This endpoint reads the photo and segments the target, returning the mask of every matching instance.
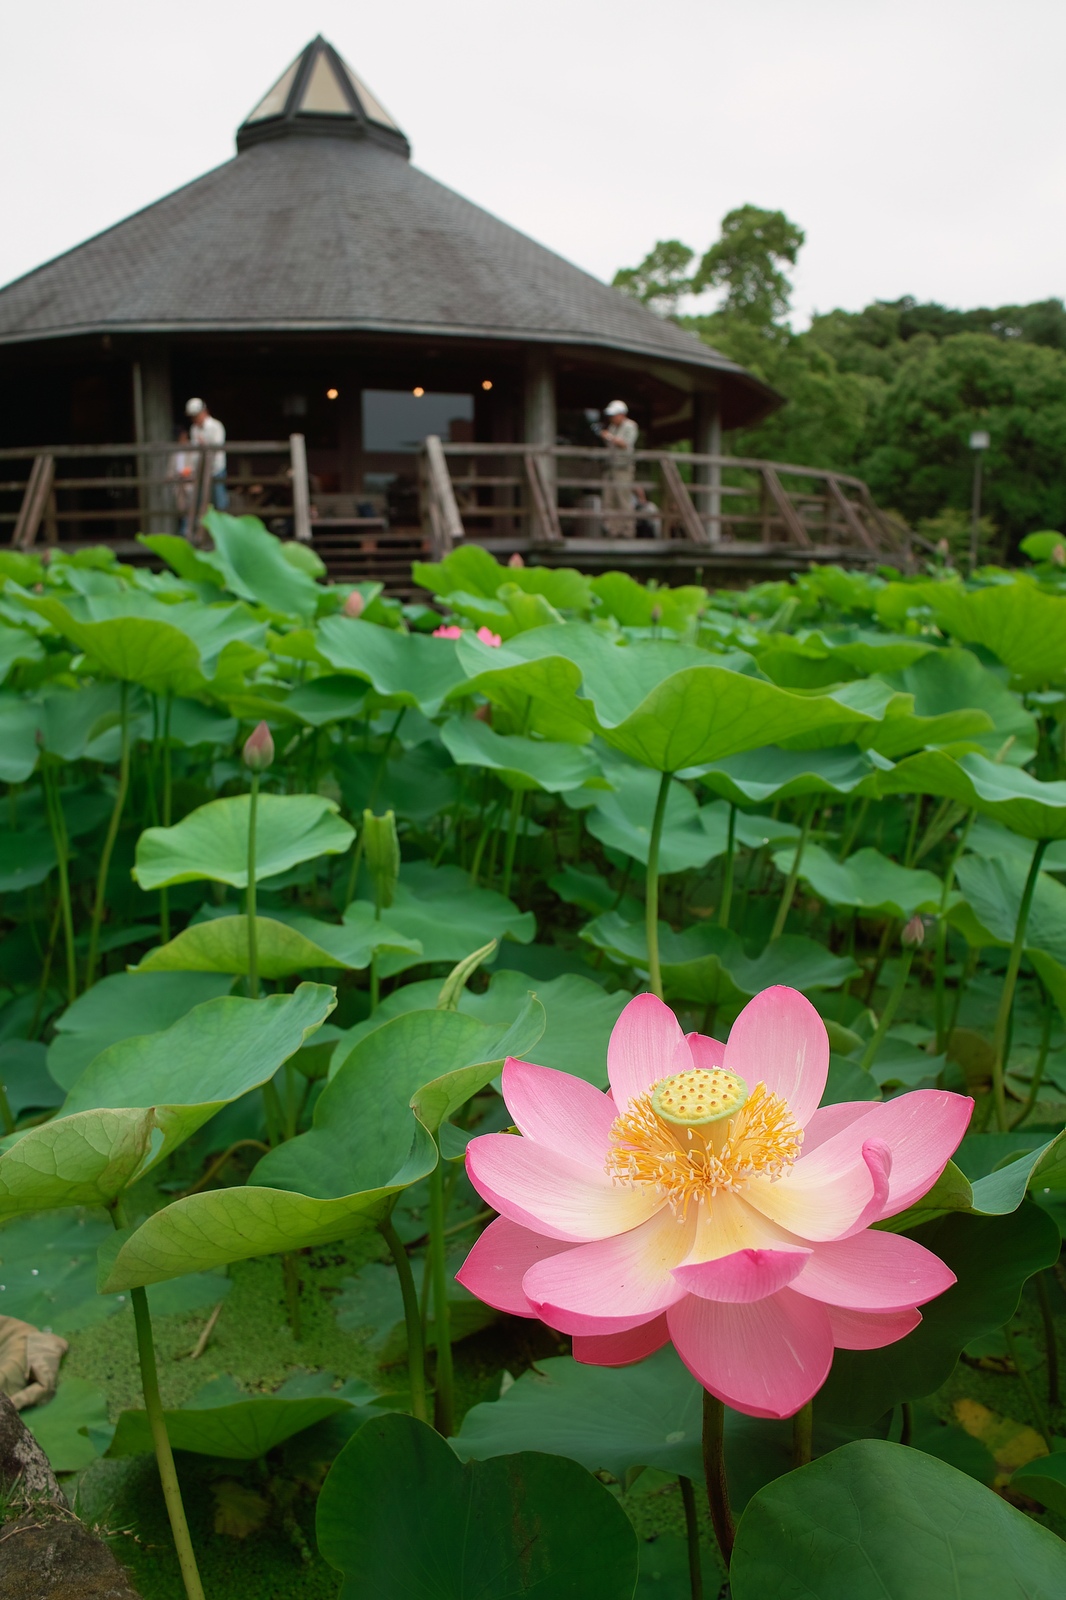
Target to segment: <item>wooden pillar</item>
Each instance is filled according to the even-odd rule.
[[[695,454],[722,455],[722,435],[718,392],[701,390],[693,396],[693,450]],[[695,483],[703,489],[696,496],[700,511],[707,520],[709,538],[712,543],[718,543],[722,537],[721,514],[721,468],[716,465],[695,467]]]
[[[555,383],[554,354],[549,346],[531,346],[526,353],[524,396],[524,442],[542,447],[550,451],[555,446],[557,437],[557,417]],[[556,499],[554,456],[549,455],[545,458],[543,480],[546,492],[554,503]]]
[[[140,501],[146,531],[157,532],[174,531],[174,517],[167,490],[162,481],[173,445],[174,419],[169,354],[165,346],[153,344],[143,348],[138,361],[133,364],[133,400],[135,440],[138,444],[159,442],[167,448],[138,458],[138,475],[161,480],[141,490]]]

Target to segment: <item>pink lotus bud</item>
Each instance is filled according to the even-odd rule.
[[[242,754],[243,763],[253,772],[262,772],[269,768],[274,761],[275,751],[274,743],[268,726],[265,721],[260,721],[245,743]]]
[[[433,637],[443,638],[452,640],[456,640],[462,637],[462,629],[454,625],[442,625],[433,631]]]
[[[516,551],[511,554],[508,560],[508,566],[512,568],[521,568],[525,565],[524,560],[520,552]]]
[[[920,914],[915,914],[907,923],[901,933],[901,943],[906,948],[913,948],[921,946],[924,942],[925,934],[925,920]]]
[[[491,721],[492,707],[489,702],[485,702],[477,707],[474,712],[475,719],[479,720],[491,726]]]
[[[343,608],[343,615],[357,620],[364,611],[366,603],[362,595],[357,591],[353,590],[346,598]]]
[[[936,549],[939,555],[946,559],[950,553],[950,546],[947,538],[942,538],[937,542]]]
[[[1066,546],[1057,543],[1052,549],[1050,558],[1053,563],[1060,566],[1066,566]]]
[[[479,641],[488,646],[495,647],[499,647],[502,642],[501,637],[483,625],[477,631],[477,637]]]

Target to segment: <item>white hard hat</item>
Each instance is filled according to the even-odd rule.
[[[189,417],[194,417],[198,415],[206,409],[205,402],[200,398],[193,397],[188,400],[185,407],[185,414]]]
[[[605,413],[607,416],[628,415],[628,407],[625,402],[618,400],[613,400],[605,407]]]

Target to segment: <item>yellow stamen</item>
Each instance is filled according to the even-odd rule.
[[[759,1082],[749,1094],[742,1079],[721,1069],[694,1069],[661,1081],[635,1100],[612,1124],[606,1172],[620,1184],[653,1186],[682,1218],[691,1202],[712,1197],[720,1191],[739,1193],[753,1177],[780,1178],[796,1161],[804,1137],[786,1102]]]

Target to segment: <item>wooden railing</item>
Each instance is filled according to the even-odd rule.
[[[11,546],[28,550],[42,534],[49,545],[103,537],[109,542],[122,542],[122,530],[196,533],[212,500],[214,458],[219,446],[149,442],[134,444],[9,448],[0,450],[0,527],[12,525]],[[295,539],[311,540],[312,518],[304,435],[295,434],[283,441],[226,441],[229,470],[222,479],[231,495],[231,509],[285,521]],[[173,468],[178,451],[192,461],[190,476],[179,479]],[[264,471],[252,470],[261,460]]]
[[[550,448],[519,444],[445,444],[431,435],[423,450],[421,480],[424,529],[439,557],[464,537],[490,546],[518,539],[532,546],[572,548],[641,539],[715,549],[723,555],[795,552],[797,556],[908,560],[913,536],[905,525],[878,508],[863,480],[827,470],[737,457],[642,450],[620,459],[604,449],[563,446]]]

